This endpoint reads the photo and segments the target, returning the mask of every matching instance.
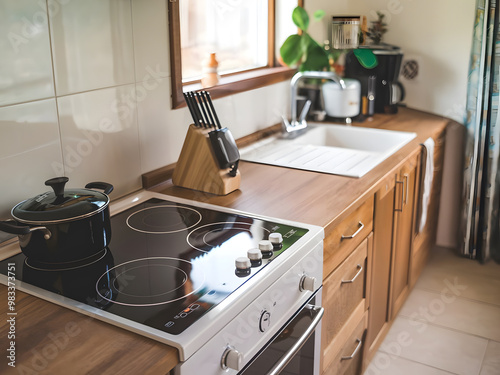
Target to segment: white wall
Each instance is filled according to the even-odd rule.
[[[317,40],[322,40],[327,36],[325,31],[329,16],[347,14],[364,15],[368,17],[368,26],[376,17],[376,11],[383,11],[389,27],[383,41],[401,47],[406,58],[416,58],[420,65],[420,77],[414,82],[402,80],[407,92],[406,104],[411,107],[452,118],[462,123],[465,111],[466,87],[474,17],[475,0],[330,0],[305,0],[305,7],[311,13],[318,9],[323,9],[328,14],[322,25],[316,24],[311,27],[311,32]]]
[[[171,110],[167,0],[53,0],[47,14],[46,1],[33,0],[0,1],[0,168],[0,218],[8,218],[13,204],[47,190],[44,180],[64,174],[70,178],[68,186],[83,187],[88,181],[101,180],[115,184],[113,198],[141,188],[140,174],[176,162],[191,118],[187,109]],[[278,84],[214,101],[222,123],[230,128],[237,138],[279,122],[281,114],[289,107],[288,82]]]

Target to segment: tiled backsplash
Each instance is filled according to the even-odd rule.
[[[190,118],[187,109],[171,110],[167,0],[17,0],[0,2],[0,197],[0,218],[8,218],[11,207],[20,201],[47,190],[43,183],[51,177],[66,175],[71,179],[67,186],[83,187],[87,182],[101,180],[115,184],[114,198],[141,188],[140,174],[177,161]],[[228,126],[237,138],[278,122],[288,106],[288,82],[217,100],[215,104],[223,124]]]

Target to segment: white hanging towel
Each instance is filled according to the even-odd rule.
[[[428,207],[431,191],[433,176],[434,167],[433,162],[434,148],[435,144],[433,138],[429,138],[422,144],[426,149],[426,161],[425,166],[423,188],[421,204],[422,204],[421,211],[421,215],[419,228],[419,232],[421,232],[425,225],[427,217]]]

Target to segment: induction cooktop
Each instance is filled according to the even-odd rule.
[[[7,275],[8,263],[16,263],[16,278],[23,283],[173,335],[178,335],[254,277],[262,273],[306,233],[308,229],[241,214],[223,211],[154,197],[111,216],[111,241],[109,246],[91,257],[74,263],[47,264],[31,261],[21,253],[0,262],[0,273]],[[279,233],[283,243],[274,246],[271,252],[260,261],[252,262],[247,271],[242,274],[235,267],[236,258],[246,257],[249,250],[259,248],[259,242],[269,239],[270,233]]]

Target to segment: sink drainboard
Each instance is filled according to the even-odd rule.
[[[354,177],[360,177],[373,168],[374,163],[379,164],[378,153],[366,151],[332,147],[310,145],[288,144],[276,147],[276,144],[269,144],[247,153],[243,153],[242,160],[264,164],[274,165],[311,171]]]

